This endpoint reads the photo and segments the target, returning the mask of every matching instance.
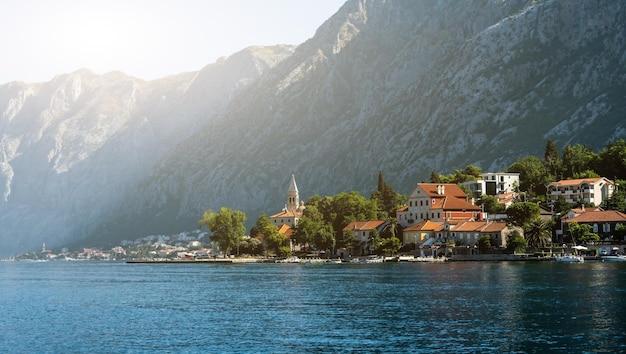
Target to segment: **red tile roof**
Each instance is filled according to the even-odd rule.
[[[604,211],[588,211],[574,217],[574,218],[563,220],[568,223],[575,222],[589,223],[594,222],[626,222],[626,214],[613,210],[608,210]]]
[[[404,231],[442,231],[444,228],[444,223],[442,222],[436,222],[428,220],[425,220],[404,229]]]
[[[371,230],[376,229],[385,223],[387,221],[381,220],[371,220],[369,221],[354,221],[348,224],[343,230],[346,231],[354,230],[355,231],[367,231]]]
[[[595,178],[574,179],[566,180],[561,180],[557,182],[553,182],[549,184],[551,185],[562,186],[573,186],[583,184],[581,183],[586,182],[592,184],[593,184],[605,178],[602,177],[599,177]]]

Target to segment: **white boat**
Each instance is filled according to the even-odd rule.
[[[626,256],[620,255],[607,255],[605,256],[601,256],[601,260],[604,262],[626,262]]]
[[[369,257],[365,259],[365,263],[382,263],[384,262],[384,258],[382,257]]]
[[[555,261],[559,262],[574,263],[580,263],[584,262],[584,257],[575,255],[566,255],[562,256],[557,256],[555,259]]]
[[[329,263],[340,264],[342,263],[342,260],[339,258],[335,259],[330,259],[325,262]]]
[[[296,256],[292,256],[285,259],[275,261],[275,263],[300,263],[300,259]]]

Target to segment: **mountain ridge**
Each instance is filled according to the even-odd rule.
[[[626,71],[625,4],[608,2],[510,1],[453,2],[373,1],[350,0],[316,30],[315,36],[296,47],[278,49],[277,60],[265,58],[267,65],[255,79],[247,82],[230,77],[230,94],[222,92],[219,85],[199,85],[180,80],[178,92],[163,98],[162,92],[170,92],[165,80],[155,99],[142,102],[135,116],[136,134],[150,134],[136,117],[144,117],[161,139],[131,139],[121,134],[108,143],[123,146],[129,141],[150,141],[153,145],[138,151],[154,151],[154,165],[135,169],[137,178],[116,188],[105,188],[102,194],[111,194],[106,213],[98,214],[80,235],[72,234],[73,239],[89,238],[90,242],[107,242],[195,228],[203,210],[225,206],[245,211],[252,224],[261,213],[270,214],[282,208],[291,173],[296,175],[302,201],[315,194],[326,195],[355,190],[367,195],[375,189],[378,171],[384,171],[386,181],[399,191],[407,194],[415,184],[428,178],[431,170],[450,171],[473,163],[489,171],[501,171],[522,155],[540,155],[548,137],[561,147],[573,142],[599,146],[625,136],[623,95]],[[141,159],[141,154],[133,160],[121,155],[135,150],[121,147],[116,164],[131,166]],[[101,160],[90,158],[88,165],[110,166],[115,159],[102,153]],[[238,70],[245,72],[257,64],[249,62]],[[175,134],[177,123],[189,128]]]

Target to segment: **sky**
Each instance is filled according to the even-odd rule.
[[[145,80],[150,80],[189,71],[196,71],[222,57],[227,56],[252,45],[299,44],[314,36],[316,29],[343,5],[346,0],[18,0],[0,0],[0,85],[12,81],[22,81],[32,83],[49,81],[55,76],[85,68],[99,74],[117,70]]]

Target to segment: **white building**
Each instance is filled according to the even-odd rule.
[[[562,197],[567,203],[574,204],[582,202],[591,203],[595,206],[599,205],[605,200],[611,197],[614,191],[614,182],[604,177],[599,177],[595,178],[576,179],[568,180],[562,180],[557,182],[553,182],[547,185],[547,198],[550,203],[555,203]]]
[[[499,173],[485,173],[481,174],[481,179],[461,183],[464,185],[470,190],[475,198],[479,198],[483,195],[489,195],[493,196],[501,194],[511,193],[515,192],[520,183],[519,177],[519,173],[507,173],[501,172]]]

